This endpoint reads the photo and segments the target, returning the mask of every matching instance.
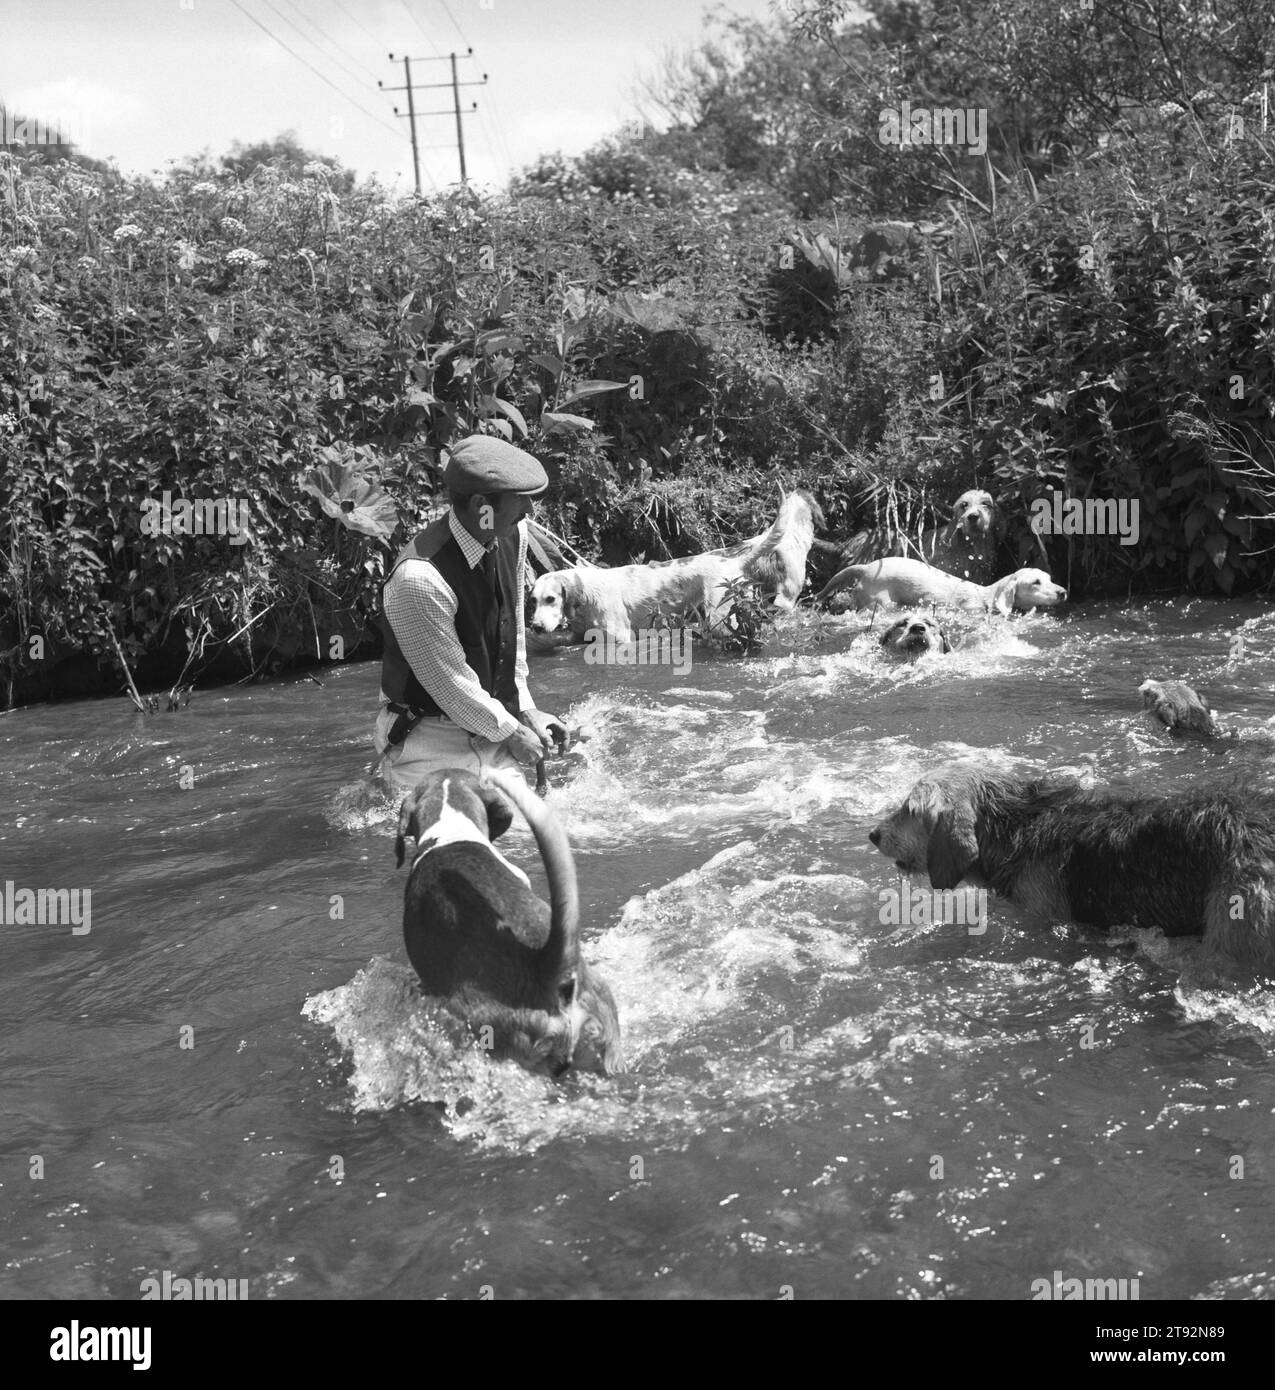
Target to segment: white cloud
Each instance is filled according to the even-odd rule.
[[[10,110],[16,114],[46,120],[58,126],[62,134],[82,149],[97,144],[112,144],[143,121],[148,110],[147,103],[133,93],[121,91],[93,82],[72,77],[24,88],[15,88],[9,95]]]
[[[579,154],[616,130],[626,117],[616,108],[570,108],[558,107],[547,111],[529,111],[520,116],[515,126],[507,132],[507,139],[516,162],[520,166],[533,162],[539,154],[559,150],[568,155]]]

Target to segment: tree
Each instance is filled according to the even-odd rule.
[[[301,177],[307,164],[322,164],[329,170],[329,181],[335,193],[348,194],[356,183],[355,173],[342,167],[336,159],[306,150],[300,143],[294,129],[279,133],[272,141],[261,141],[248,146],[236,140],[230,150],[220,161],[222,168],[235,173],[241,180],[248,177],[261,165],[275,165],[296,178]]]
[[[914,101],[986,106],[993,117],[994,147],[1030,158],[1057,153],[1062,158],[1093,148],[1113,132],[1136,134],[1137,118],[1147,110],[1170,102],[1204,124],[1234,113],[1253,116],[1261,88],[1275,69],[1275,5],[1251,0],[1105,0],[1094,6],[1041,5],[1038,0],[866,0],[871,41],[893,55],[894,90]],[[795,27],[834,51],[845,42],[848,0],[802,0]]]

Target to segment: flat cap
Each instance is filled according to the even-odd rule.
[[[531,496],[544,492],[548,485],[548,477],[540,463],[534,456],[500,438],[483,434],[472,434],[452,446],[443,477],[444,484],[451,491],[467,495],[510,492]]]

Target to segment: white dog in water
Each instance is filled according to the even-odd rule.
[[[729,548],[678,559],[606,569],[587,565],[543,574],[532,587],[533,611],[529,626],[532,633],[545,634],[566,630],[578,641],[592,630],[622,642],[656,626],[656,615],[674,619],[707,614],[710,621],[727,605],[727,586],[736,581],[751,584],[780,610],[791,611],[805,583],[806,562],[816,526],[824,524],[821,509],[810,493],[799,490],[785,496],[776,520],[765,533]]]
[[[886,603],[909,608],[933,604],[975,612],[997,612],[1007,616],[1013,610],[1028,611],[1037,607],[1051,607],[1067,601],[1067,590],[1053,583],[1045,570],[1022,568],[987,586],[976,585],[913,559],[883,558],[864,565],[850,565],[839,572],[816,597],[818,602],[853,584],[851,600],[856,609]]]

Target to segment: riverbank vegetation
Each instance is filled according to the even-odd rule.
[[[1274,544],[1275,132],[1267,107],[1275,18],[1238,2],[1165,10],[1154,46],[1144,38],[1150,0],[1046,14],[1028,0],[870,5],[871,22],[850,26],[839,3],[794,0],[769,24],[720,19],[704,45],[651,79],[649,115],[577,159],[546,156],[495,197],[459,188],[433,198],[400,198],[288,145],[285,159],[194,161],[156,182],[10,144],[0,155],[0,667],[8,702],[122,686],[126,664],[142,688],[248,675],[376,652],[372,618],[386,561],[429,512],[447,444],[477,428],[528,446],[551,473],[543,519],[584,554],[607,563],[687,553],[759,530],[775,513],[779,484],[812,488],[838,541],[869,524],[914,534],[971,484],[992,490],[1009,525],[1006,556],[1041,557],[1075,595],[1155,591],[1238,594],[1268,583]],[[1032,501],[1055,490],[1069,497],[1138,500],[1137,543],[1108,536],[1035,537],[1027,526]],[[881,134],[941,108],[973,113],[961,140],[891,146]]]

